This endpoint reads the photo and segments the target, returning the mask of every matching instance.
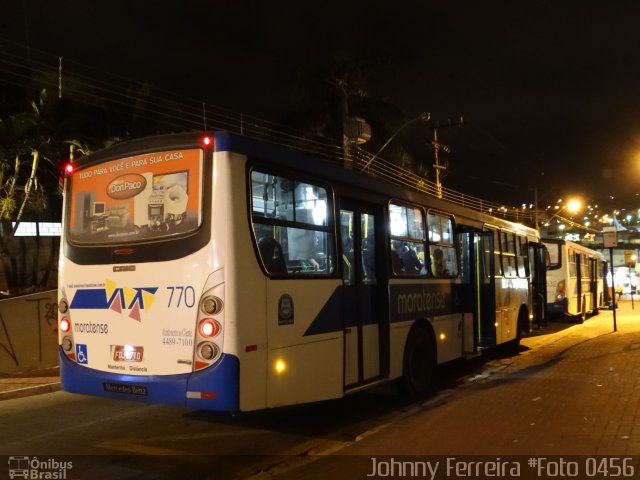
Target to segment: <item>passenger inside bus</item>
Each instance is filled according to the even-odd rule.
[[[392,266],[395,273],[401,273],[411,275],[419,275],[423,269],[423,265],[419,258],[415,248],[406,241],[396,241],[392,253]]]
[[[341,225],[341,235],[343,248],[343,252],[345,255],[352,256],[353,254],[353,239],[349,231],[349,225]]]
[[[363,281],[366,283],[375,283],[375,249],[372,240],[371,242],[367,239],[362,239],[362,251]]]
[[[306,264],[306,269],[315,270],[319,270],[320,266],[315,257],[317,256],[317,252],[315,232],[311,230],[301,229],[289,229],[290,234],[289,243],[289,259],[300,261],[303,265]]]
[[[423,267],[422,263],[419,259],[416,251],[413,246],[406,242],[402,242],[401,248],[401,252],[398,253],[402,261],[403,267],[403,272],[407,274],[414,275],[419,275]]]
[[[447,271],[445,258],[443,250],[439,248],[434,248],[432,256],[432,266],[431,264],[432,271],[433,276],[444,276],[448,275],[448,271]]]
[[[281,245],[272,237],[261,237],[258,242],[258,245],[261,257],[265,267],[269,273],[288,273]]]
[[[354,254],[353,239],[349,231],[349,226],[343,224],[341,227],[341,234],[343,250],[342,256],[343,260],[343,279],[346,284],[352,284],[354,280],[354,272],[352,268],[354,260]]]

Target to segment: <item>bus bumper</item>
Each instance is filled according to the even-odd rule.
[[[63,391],[120,399],[134,400],[152,403],[173,404],[198,409],[231,412],[239,411],[239,361],[237,357],[226,354],[213,366],[200,371],[186,374],[159,376],[143,376],[119,374],[97,370],[82,366],[68,359],[61,349],[59,349],[61,384]]]
[[[563,300],[550,303],[546,303],[547,312],[551,314],[564,314],[568,312],[568,299],[564,298]]]

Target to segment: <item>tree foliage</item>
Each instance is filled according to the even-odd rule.
[[[375,65],[375,58],[368,64],[367,59],[353,58],[344,50],[326,58],[324,62],[297,63],[294,67],[295,87],[291,92],[293,109],[281,120],[286,124],[301,130],[307,138],[334,142],[342,145],[343,123],[347,117],[362,117],[372,128],[372,139],[362,147],[373,154],[410,119],[410,115],[374,91],[371,87],[370,73]],[[425,176],[427,172],[423,164],[415,160],[412,155],[405,147],[402,138],[407,132],[402,132],[396,141],[392,142],[384,152],[383,157],[397,165]]]
[[[139,101],[115,104],[104,100],[98,92],[92,91],[89,87],[73,88],[73,83],[62,98],[52,93],[49,82],[34,78],[22,86],[0,78],[0,263],[4,280],[5,294],[16,294],[35,290],[51,281],[51,272],[54,271],[57,248],[51,239],[34,238],[28,245],[24,239],[13,238],[21,220],[60,222],[62,201],[60,185],[62,167],[73,155],[77,158],[115,142],[131,137],[164,132],[174,128],[166,126],[161,117],[145,114],[145,100],[150,94],[150,88],[146,85],[131,94]],[[40,252],[43,244],[47,253],[44,263]]]

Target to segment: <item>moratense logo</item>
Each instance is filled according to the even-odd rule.
[[[121,314],[128,312],[128,316],[137,321],[141,321],[141,312],[149,310],[153,304],[158,287],[139,287],[135,288],[125,287],[118,287],[115,282],[107,279],[105,283],[106,288],[94,289],[78,289],[75,294],[71,302],[70,308],[85,309],[108,309]]]

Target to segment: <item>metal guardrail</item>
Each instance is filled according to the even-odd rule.
[[[510,207],[476,197],[445,187],[438,188],[436,183],[418,175],[412,171],[401,167],[379,156],[374,157],[371,153],[356,145],[352,145],[346,149],[339,145],[322,141],[308,139],[298,134],[290,133],[252,121],[247,122],[240,116],[234,129],[227,120],[225,125],[226,129],[255,139],[264,140],[292,149],[299,150],[312,155],[321,160],[336,163],[348,164],[353,169],[384,180],[392,184],[422,192],[437,198],[441,198],[452,203],[470,208],[474,210],[514,221],[533,223],[536,217],[535,209]],[[543,212],[538,212],[538,216],[544,216]]]

